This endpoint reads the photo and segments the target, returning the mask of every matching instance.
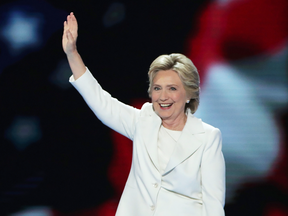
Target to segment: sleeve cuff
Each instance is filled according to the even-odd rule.
[[[82,74],[76,81],[72,73],[71,77],[70,75],[69,81],[71,84],[75,82],[79,82],[77,81],[80,80],[84,77],[88,77],[86,76],[89,75],[87,76],[92,75],[88,68],[86,66],[86,72],[85,70],[84,74]]]

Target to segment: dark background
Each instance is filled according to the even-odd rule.
[[[148,86],[147,72],[150,64],[158,55],[176,52],[183,53],[185,49],[186,37],[195,26],[195,18],[200,9],[208,1],[121,1],[122,9],[110,19],[120,20],[117,24],[105,27],[103,20],[109,8],[115,1],[52,1],[37,0],[33,1],[1,1],[0,7],[2,27],[7,19],[9,10],[15,9],[37,17],[41,20],[37,31],[42,41],[38,46],[27,46],[19,53],[10,53],[5,40],[1,40],[0,103],[0,144],[0,201],[2,214],[11,213],[25,206],[45,205],[63,212],[71,212],[96,206],[113,195],[113,190],[107,178],[107,169],[113,153],[109,129],[101,124],[89,109],[76,90],[69,86],[68,79],[71,74],[67,72],[61,77],[60,84],[54,81],[55,73],[60,66],[65,70],[69,70],[61,45],[63,23],[68,13],[73,10],[78,20],[79,28],[78,49],[84,61],[104,88],[121,101],[128,103],[134,98],[141,98],[148,99],[147,90]],[[12,140],[8,138],[9,128],[18,118],[35,120],[37,127],[38,139],[27,141],[29,145],[21,150],[15,147]],[[29,133],[29,122],[27,128],[21,128],[19,133]]]

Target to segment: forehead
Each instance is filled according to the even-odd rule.
[[[153,80],[153,84],[173,84],[182,85],[182,82],[177,72],[173,70],[161,70],[157,72]]]

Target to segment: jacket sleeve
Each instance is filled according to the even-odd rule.
[[[140,110],[132,107],[123,103],[112,97],[108,92],[104,91],[97,81],[90,72],[88,68],[86,68],[86,72],[79,78],[75,81],[72,75],[69,80],[72,85],[76,88],[90,108],[102,123],[106,125],[112,129],[125,136],[132,140],[133,140],[134,131],[136,122],[138,118]]]
[[[225,198],[225,165],[224,158],[222,152],[222,138],[220,130],[216,128],[213,128],[211,133],[208,136],[206,146],[203,154],[201,167],[202,179],[202,188],[203,210],[203,216],[225,216],[224,210]]]

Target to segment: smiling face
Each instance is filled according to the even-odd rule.
[[[157,72],[157,73],[153,81],[151,91],[151,97],[154,110],[156,113],[163,121],[178,125],[181,124],[184,126],[186,120],[186,116],[184,112],[186,101],[190,98],[188,98],[182,82],[181,82],[180,78],[176,72],[172,70],[161,70]]]

